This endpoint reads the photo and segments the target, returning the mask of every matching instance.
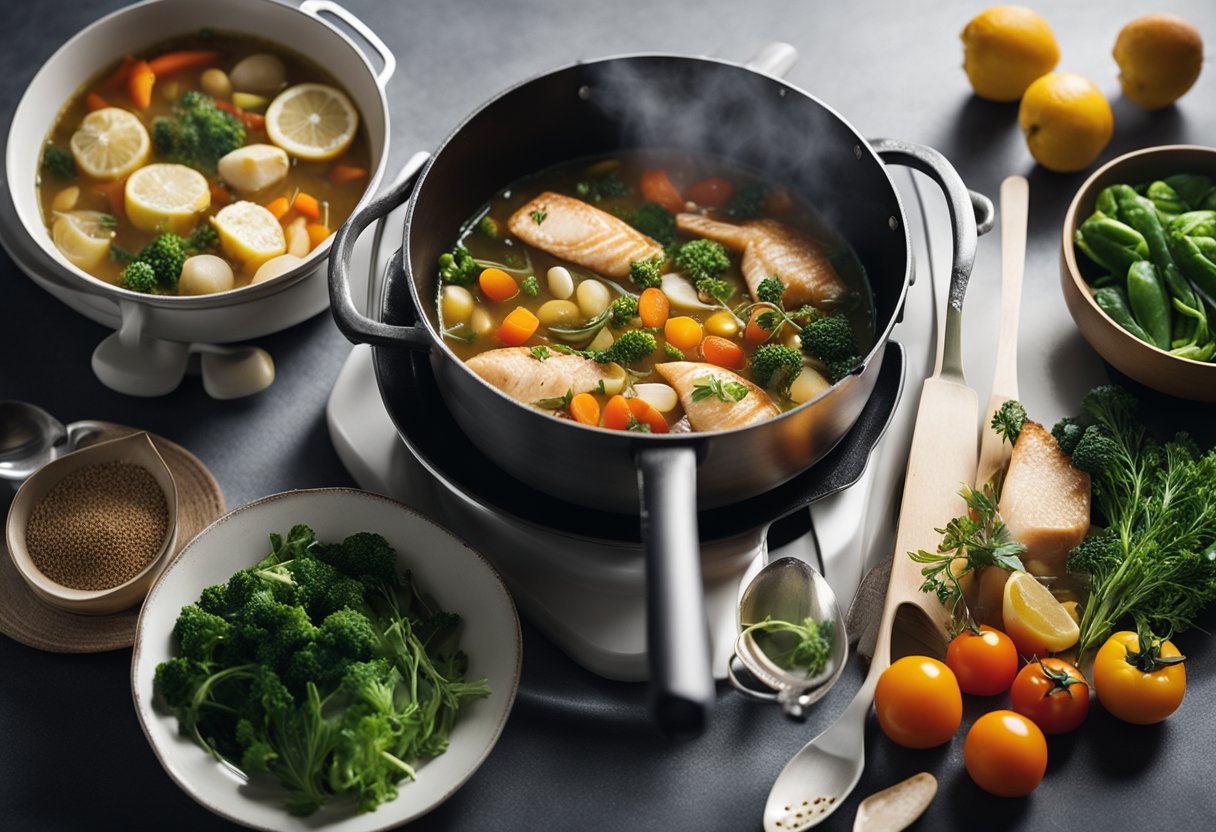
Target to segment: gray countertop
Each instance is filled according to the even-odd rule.
[[[1072,327],[1058,290],[1058,230],[1067,202],[1086,174],[1055,175],[1033,165],[1016,124],[1016,107],[974,99],[961,68],[960,28],[986,3],[818,2],[602,2],[349,0],[344,4],[389,43],[400,64],[389,86],[393,169],[417,149],[432,149],[468,112],[508,84],[575,59],[641,51],[665,51],[744,60],[770,40],[790,40],[802,57],[786,78],[836,108],[865,136],[903,138],[935,146],[952,160],[970,187],[995,197],[1002,178],[1016,172],[1030,178],[1031,206],[1020,367],[1041,380],[1024,398],[1031,411],[1050,421],[1105,369]],[[768,787],[790,755],[841,711],[861,678],[856,666],[801,726],[723,689],[710,731],[694,742],[670,743],[624,719],[643,695],[639,686],[605,681],[581,670],[525,621],[525,660],[521,694],[502,738],[484,767],[450,800],[413,829],[757,830]],[[90,372],[90,352],[108,332],[43,292],[0,253],[0,398],[34,401],[63,420],[101,419],[139,426],[171,438],[196,453],[217,477],[230,508],[287,489],[353,484],[330,444],[324,417],[325,400],[350,347],[326,314],[259,341],[276,356],[279,377],[268,392],[237,402],[211,401],[194,378],[163,399],[126,398],[103,387]],[[1216,814],[1210,749],[1216,746],[1216,660],[1207,635],[1192,631],[1178,640],[1190,667],[1190,689],[1181,710],[1163,725],[1140,728],[1116,722],[1096,706],[1081,731],[1051,740],[1047,779],[1027,800],[998,800],[976,789],[961,766],[963,732],[943,748],[917,753],[892,746],[872,724],[867,743],[868,767],[856,794],[825,828],[848,829],[857,799],[922,769],[938,774],[940,794],[918,829],[1144,828],[1156,822],[1177,829],[1209,829]],[[11,830],[222,828],[227,824],[192,802],[161,770],[138,727],[129,692],[129,651],[92,655],[43,654],[0,636],[0,825]],[[1111,48],[1122,23],[1159,5],[1088,1],[1040,5],[1056,32],[1063,56],[1059,67],[1089,75],[1112,100],[1117,130],[1102,159],[1153,143],[1211,143],[1216,131],[1216,70],[1211,65],[1179,106],[1151,115],[1120,99]],[[122,2],[30,3],[0,0],[0,132],[6,136],[13,109],[36,69],[66,38]],[[1192,20],[1216,43],[1216,6],[1208,0],[1162,4]],[[551,707],[556,694],[610,703],[594,721]],[[999,274],[998,245],[982,240],[976,273]],[[994,703],[969,701],[968,721]],[[987,375],[974,376],[983,401]]]

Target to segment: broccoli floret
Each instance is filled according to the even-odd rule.
[[[674,361],[685,361],[685,354],[679,349],[670,343],[664,343],[664,349],[667,359]]]
[[[293,603],[281,603],[273,598],[269,592],[262,591],[254,594],[244,606],[234,614],[233,631],[242,655],[251,655],[260,663],[268,665],[277,671],[285,669],[291,656],[300,649],[311,642],[318,633],[318,628],[314,627],[305,609]]]
[[[638,299],[628,295],[622,295],[614,300],[611,305],[611,311],[613,322],[618,327],[627,325],[631,321],[638,315]]]
[[[500,238],[501,230],[500,224],[494,218],[487,214],[480,219],[477,224],[477,231],[492,240],[497,240]]]
[[[597,203],[606,198],[622,196],[628,193],[628,189],[624,182],[614,173],[609,173],[604,175],[580,181],[575,186],[576,193],[581,197],[591,199]]]
[[[312,557],[303,557],[292,561],[286,566],[297,585],[299,602],[307,611],[312,621],[318,623],[332,613],[344,608],[361,609],[365,603],[363,584],[342,574],[330,564]]]
[[[661,283],[661,268],[663,261],[661,257],[657,256],[655,258],[645,261],[630,261],[630,276],[633,283],[640,289],[658,287]]]
[[[478,275],[478,265],[467,249],[462,244],[458,244],[450,251],[439,256],[438,260],[440,279],[445,283],[461,286],[469,286],[475,281]]]
[[[1116,465],[1119,452],[1119,445],[1099,425],[1091,425],[1085,429],[1072,454],[1072,463],[1075,467],[1097,477]]]
[[[651,355],[657,347],[657,341],[652,334],[638,330],[629,330],[621,335],[611,346],[604,350],[596,350],[588,351],[587,356],[599,363],[612,363],[627,364],[637,362]]]
[[[724,209],[726,215],[736,220],[754,218],[762,213],[767,189],[762,185],[751,185],[737,190],[730,199]]]
[[[1087,537],[1069,553],[1066,566],[1068,572],[1080,572],[1093,576],[1101,576],[1116,568],[1123,558],[1122,544],[1117,533],[1113,529],[1108,529],[1101,534]]]
[[[198,688],[211,674],[207,666],[194,660],[184,657],[176,657],[159,665],[155,671],[153,684],[155,692],[159,693],[167,704],[182,718],[183,711],[189,707]]]
[[[218,108],[211,97],[197,91],[189,91],[174,105],[172,116],[154,119],[152,135],[153,144],[158,155],[172,161],[198,168],[208,173],[214,173],[219,159],[244,145],[246,134],[244,126],[239,118]]]
[[[652,238],[665,247],[670,246],[676,241],[676,225],[674,215],[669,211],[658,204],[647,202],[628,215],[627,220],[634,228]]]
[[[802,371],[803,358],[799,350],[788,346],[776,344],[766,344],[758,347],[752,357],[752,380],[762,387],[787,393],[792,383]]]
[[[720,301],[724,305],[728,303],[735,291],[734,286],[727,280],[720,278],[706,278],[696,280],[695,285],[698,291],[713,299]]]
[[[1027,418],[1027,414],[1023,405],[1014,399],[1002,404],[994,414],[991,423],[991,428],[1012,445],[1016,441]]]
[[[177,639],[183,657],[202,662],[212,662],[216,647],[230,637],[231,629],[228,621],[216,614],[206,611],[195,605],[186,605],[181,611],[174,627],[174,634]]]
[[[136,260],[124,268],[121,274],[121,279],[124,286],[133,291],[147,293],[153,292],[157,286],[157,278],[156,273],[152,266],[145,262]]]
[[[46,174],[62,180],[74,180],[78,176],[73,157],[70,152],[52,144],[48,144],[44,150],[40,169]]]
[[[1064,417],[1053,426],[1051,431],[1061,450],[1070,457],[1084,434],[1084,428],[1071,417]]]
[[[360,581],[366,586],[373,586],[379,583],[394,585],[397,581],[396,552],[380,534],[361,532],[347,538],[339,545],[318,546],[313,550],[317,558],[325,561],[347,576]]]
[[[1123,388],[1117,385],[1104,385],[1091,389],[1084,397],[1081,404],[1082,410],[1097,422],[1111,426],[1127,423],[1133,418],[1137,407],[1136,399]]]
[[[208,586],[202,591],[198,605],[202,610],[221,616],[226,614],[228,610],[228,597],[226,584]]]
[[[520,284],[520,288],[525,295],[532,297],[536,297],[539,295],[540,287],[538,279],[535,275],[530,275],[522,280]]]
[[[695,282],[708,278],[718,278],[731,264],[724,246],[717,242],[704,239],[692,241],[681,246],[675,256],[676,266]]]
[[[399,671],[388,659],[379,658],[366,662],[356,662],[348,666],[343,676],[342,683],[345,691],[355,699],[366,704],[378,712],[391,713],[394,708],[394,690],[401,677]]]
[[[316,632],[316,644],[349,661],[366,661],[371,659],[379,643],[379,637],[368,618],[361,612],[349,608],[337,611],[326,617]]]
[[[835,383],[848,374],[861,362],[855,334],[849,321],[843,314],[836,313],[814,319],[802,330],[801,337],[803,351],[824,364],[830,381]]]
[[[785,289],[785,284],[775,275],[763,279],[757,287],[756,294],[758,301],[769,303],[780,306],[782,305],[782,296]]]
[[[204,222],[196,227],[185,242],[184,249],[188,255],[194,255],[204,253],[217,247],[219,242],[218,233],[210,223]]]

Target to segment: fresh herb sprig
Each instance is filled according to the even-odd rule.
[[[796,667],[805,667],[807,679],[822,673],[831,657],[834,629],[830,621],[818,622],[809,616],[800,622],[785,621],[767,616],[764,620],[750,625],[743,630],[742,635],[756,637],[764,633],[767,637],[756,641],[767,657],[779,666],[787,670]]]
[[[694,386],[691,398],[695,403],[715,396],[721,401],[727,403],[735,403],[746,397],[749,392],[747,386],[739,382],[728,381],[724,382],[716,375],[710,374],[699,380]]]

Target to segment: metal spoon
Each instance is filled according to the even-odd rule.
[[[822,698],[840,677],[848,657],[848,643],[843,616],[835,595],[827,581],[805,561],[792,557],[782,557],[766,565],[747,586],[742,595],[738,615],[742,631],[735,641],[735,655],[742,666],[758,681],[772,691],[761,691],[744,683],[728,665],[728,675],[734,687],[750,697],[779,703],[786,715],[801,719],[805,708]],[[830,622],[832,629],[831,653],[823,670],[813,677],[779,666],[769,657],[746,627],[767,617],[797,623],[809,618],[817,622]]]
[[[91,421],[79,421],[66,426],[37,406],[22,401],[2,401],[0,405],[0,479],[20,483],[49,462],[76,449],[87,439],[101,432],[101,424]]]

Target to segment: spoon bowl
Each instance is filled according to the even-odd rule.
[[[83,441],[100,433],[100,426],[96,422],[82,421],[66,426],[42,409],[30,403],[19,401],[1,401],[0,406],[0,479],[19,484],[53,460],[76,449]]]

